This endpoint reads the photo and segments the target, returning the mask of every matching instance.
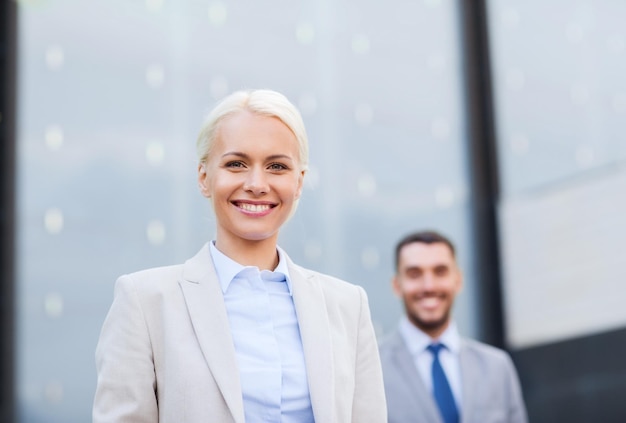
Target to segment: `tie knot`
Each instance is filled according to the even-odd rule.
[[[439,351],[443,348],[445,348],[444,344],[440,343],[436,343],[438,344],[431,344],[426,348],[436,357],[438,357]]]

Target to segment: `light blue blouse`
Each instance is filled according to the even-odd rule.
[[[246,423],[306,423],[314,421],[309,391],[303,350],[298,323],[292,296],[292,289],[284,252],[278,247],[279,262],[274,272],[266,270],[260,271],[258,267],[240,265],[219,251],[211,241],[210,251],[222,289],[238,363],[241,382]]]

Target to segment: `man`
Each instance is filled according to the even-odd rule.
[[[398,330],[381,344],[381,356],[388,409],[388,423],[527,423],[527,417],[517,374],[509,355],[504,351],[473,340],[461,338],[451,317],[451,310],[456,296],[462,288],[462,275],[456,263],[455,248],[449,239],[436,232],[426,231],[410,234],[398,242],[395,253],[396,273],[391,282],[395,294],[403,300],[406,314],[400,322]]]

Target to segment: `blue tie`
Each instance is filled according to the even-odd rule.
[[[432,344],[428,346],[428,350],[433,354],[432,373],[433,386],[434,396],[442,416],[445,423],[459,423],[459,415],[452,392],[439,358],[439,351],[444,347],[443,344]]]

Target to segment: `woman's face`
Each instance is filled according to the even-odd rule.
[[[287,126],[278,119],[243,111],[230,116],[221,122],[212,151],[205,164],[199,165],[199,180],[201,191],[205,197],[211,198],[217,221],[217,243],[227,243],[232,245],[242,240],[251,241],[265,240],[271,238],[277,239],[279,229],[291,214],[295,202],[300,196],[303,182],[304,172],[301,168],[297,139]]]

